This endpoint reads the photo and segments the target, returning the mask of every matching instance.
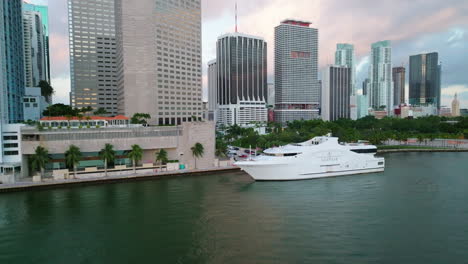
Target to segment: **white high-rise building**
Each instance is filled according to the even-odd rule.
[[[47,45],[46,30],[42,20],[42,14],[37,11],[31,11],[23,10],[23,17],[24,55],[25,77],[25,83],[26,87],[37,87],[40,81],[43,80],[50,82],[48,76]]]
[[[267,88],[267,43],[261,38],[239,33],[230,33],[219,37],[217,43],[217,66],[218,108],[217,121],[218,125],[230,126],[236,124],[242,126],[247,126],[252,124],[252,122],[267,122],[268,115],[266,106],[268,93]]]
[[[202,115],[202,77],[201,0],[140,0],[136,1],[116,0],[117,53],[118,104],[118,112],[127,116],[131,116],[136,113],[147,113],[151,115],[150,124],[167,125],[176,125],[184,122],[201,119]]]
[[[216,59],[208,62],[208,119],[216,121],[217,115],[218,104],[217,77],[217,66]]]
[[[276,122],[285,123],[289,121],[300,120],[311,120],[319,117],[320,99],[320,84],[318,78],[318,29],[310,27],[310,22],[288,19],[283,21],[275,29],[275,108],[274,117]]]
[[[350,110],[350,114],[349,119],[356,120],[358,115],[357,111],[357,105],[356,82],[356,73],[355,60],[354,45],[345,43],[337,43],[337,49],[335,53],[335,65],[340,66],[345,66],[351,68],[351,85],[350,106],[349,104]]]
[[[378,42],[372,44],[371,49],[371,60],[369,70],[370,87],[367,93],[369,100],[369,107],[377,111],[380,110],[386,110],[388,116],[393,114],[393,89],[391,47],[391,42],[387,40]]]

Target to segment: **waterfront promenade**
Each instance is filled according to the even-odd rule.
[[[200,175],[212,173],[233,172],[231,171],[241,170],[236,166],[228,166],[226,167],[216,167],[204,169],[200,169],[182,170],[153,173],[136,173],[136,174],[129,172],[128,174],[120,175],[114,175],[106,177],[95,177],[71,179],[60,180],[46,179],[40,182],[33,182],[31,178],[26,178],[12,184],[0,184],[0,193],[5,192],[21,191],[35,189],[43,189],[61,187],[67,187],[75,185],[101,184],[108,183],[153,179],[167,177],[176,177],[194,175]]]

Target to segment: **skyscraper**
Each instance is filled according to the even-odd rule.
[[[218,101],[219,105],[218,110],[218,123],[227,126],[236,124],[242,126],[248,125],[252,122],[267,122],[267,110],[266,106],[267,102],[267,44],[262,38],[238,33],[231,33],[219,37],[217,43]]]
[[[151,115],[150,124],[173,125],[201,118],[202,114],[202,89],[201,28],[201,0],[140,0],[136,1],[116,0],[118,51],[118,112],[131,117],[135,113],[147,113]]]
[[[322,118],[326,121],[334,121],[343,118],[349,119],[351,117],[350,100],[352,92],[352,68],[346,66],[330,65],[325,70],[322,80],[322,109]]]
[[[68,0],[69,20],[70,57],[71,89],[71,102],[72,106],[78,108],[91,107],[95,110],[103,108],[111,115],[117,114],[117,82],[115,22],[114,0],[100,1],[102,0]]]
[[[373,43],[371,47],[371,62],[369,70],[370,88],[367,92],[369,97],[369,106],[375,110],[386,110],[388,115],[392,115],[393,109],[393,88],[392,71],[391,48],[391,44],[389,40]]]
[[[40,81],[44,80],[50,83],[49,76],[48,58],[46,29],[42,20],[42,13],[37,11],[31,11],[23,10],[23,22],[24,54],[25,78],[25,85],[28,87],[37,87]]]
[[[0,123],[15,123],[23,121],[23,113],[22,100],[25,90],[23,40],[22,0],[0,0]]]
[[[218,92],[217,81],[218,77],[217,74],[217,66],[216,59],[208,62],[208,119],[211,120],[215,120],[215,122],[217,117],[218,101]]]
[[[415,55],[410,56],[409,81],[409,103],[415,105],[427,105],[431,104],[436,106],[439,110],[440,106],[441,94],[441,65],[439,64],[437,51],[432,53]]]
[[[46,81],[50,82],[50,65],[49,34],[48,13],[48,6],[36,5],[24,2],[23,3],[23,14],[26,12],[35,12],[39,13],[41,18],[41,22],[43,26],[42,30],[45,38],[45,59],[47,78],[43,80],[48,80]]]
[[[406,103],[405,102],[405,74],[406,72],[404,67],[394,67],[392,70],[392,75],[394,86],[394,96],[393,100],[395,106]]]
[[[320,97],[320,87],[318,79],[318,29],[310,28],[311,22],[292,20],[283,20],[280,25],[275,28],[275,121],[283,123],[295,120],[310,120],[319,117]]]
[[[456,92],[454,98],[452,102],[452,107],[451,112],[452,110],[452,117],[453,115],[455,117],[460,116],[460,103],[457,97],[457,93]]]
[[[342,43],[337,45],[337,49],[335,53],[335,65],[340,66],[345,66],[351,68],[351,84],[350,105],[350,119],[356,120],[358,115],[357,110],[356,84],[356,75],[355,62],[354,45],[350,44]]]
[[[370,79],[366,78],[363,82],[362,87],[362,93],[363,95],[367,95],[370,88]]]

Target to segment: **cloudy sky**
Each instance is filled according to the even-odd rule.
[[[336,43],[343,42],[355,44],[357,62],[358,84],[366,77],[371,43],[382,40],[392,40],[394,66],[408,66],[409,55],[437,51],[443,67],[442,80],[442,103],[449,106],[455,92],[459,94],[462,108],[468,108],[468,1],[464,0],[338,0],[238,0],[239,32],[265,37],[269,45],[269,77],[273,82],[273,46],[274,28],[284,18],[293,18],[311,21],[314,27],[319,28],[319,59],[321,68],[333,62]],[[56,90],[55,102],[68,103],[68,95],[70,88],[67,19],[67,0],[27,0],[32,3],[49,5],[50,41],[52,76],[52,84]],[[215,43],[218,36],[234,30],[234,12],[235,0],[202,0],[204,83],[206,89],[206,63],[215,57]]]

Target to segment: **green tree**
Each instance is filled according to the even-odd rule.
[[[168,162],[168,154],[166,150],[164,149],[160,149],[158,153],[157,151],[155,154],[155,161],[160,163],[160,166]]]
[[[54,94],[54,90],[52,86],[46,81],[44,80],[40,80],[38,86],[40,87],[41,91],[41,95],[47,98],[53,95]],[[49,101],[48,99],[47,101]]]
[[[67,151],[65,153],[65,162],[68,168],[73,168],[74,176],[75,179],[77,176],[77,167],[82,158],[82,154],[79,147],[75,146],[76,145],[71,145]]]
[[[136,172],[136,166],[138,162],[139,161],[141,160],[143,155],[143,151],[141,147],[139,145],[135,144],[131,146],[131,149],[128,155],[128,159],[129,157],[132,161],[134,175]]]
[[[110,163],[114,162],[115,158],[115,152],[113,148],[113,145],[107,143],[107,145],[106,143],[103,149],[102,148],[99,154],[101,159],[104,161],[105,175],[107,178],[108,174],[108,163]]]
[[[43,115],[48,117],[55,116],[65,116],[69,115],[71,116],[75,116],[78,114],[78,110],[77,109],[73,109],[71,106],[62,104],[54,104],[49,106],[43,111]]]
[[[45,168],[48,163],[50,159],[49,158],[48,150],[41,146],[38,146],[35,150],[35,155],[34,153],[31,157],[31,167],[32,171],[35,171],[39,170],[40,172],[41,180],[44,176],[44,174]]]
[[[147,113],[135,113],[131,119],[131,121],[130,119],[131,124],[147,124],[147,120],[150,119],[151,119],[151,115]]]
[[[101,115],[105,115],[109,114],[106,109],[101,107],[102,108],[98,108],[98,110],[94,111],[94,115],[98,115],[97,116]]]
[[[420,146],[423,141],[424,143],[424,135],[420,134],[417,135],[417,140],[419,144]]]
[[[203,157],[204,153],[204,146],[200,143],[197,142],[193,147],[191,147],[192,154],[194,158],[195,162],[195,169],[197,169],[197,159]]]
[[[216,138],[216,150],[215,155],[218,157],[226,157],[227,155],[227,145],[223,140],[218,138],[217,140]]]

